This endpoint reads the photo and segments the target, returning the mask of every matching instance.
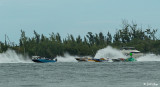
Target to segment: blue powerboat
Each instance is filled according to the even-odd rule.
[[[54,59],[50,58],[44,58],[37,56],[33,56],[32,59],[33,62],[40,63],[50,63],[57,62],[57,59],[55,57]]]

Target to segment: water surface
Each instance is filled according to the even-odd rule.
[[[156,87],[160,86],[160,62],[118,62],[112,63],[114,62],[95,63],[79,62],[80,63],[72,62],[67,62],[69,63],[63,62],[59,62],[55,63],[0,63],[0,87],[146,87],[148,87],[144,85],[144,83],[155,83],[159,85]],[[154,85],[150,85],[152,86],[147,86],[150,87],[155,87]]]

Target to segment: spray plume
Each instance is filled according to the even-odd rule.
[[[17,54],[14,50],[8,49],[6,52],[2,53],[0,53],[0,63],[32,63],[32,61],[28,58],[30,57],[24,57],[23,55],[19,54]]]
[[[95,58],[112,58],[110,59],[115,58],[113,59],[118,58],[126,58],[126,56],[121,53],[123,52],[120,52],[120,50],[113,48],[110,46],[106,46],[108,47],[98,50],[95,56]]]

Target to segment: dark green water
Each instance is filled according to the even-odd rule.
[[[72,63],[74,62],[67,63],[63,62],[63,63],[58,62],[56,63],[47,63],[43,64],[37,63],[1,63],[0,66],[0,87],[160,87],[160,62],[127,62],[115,63],[111,62],[111,63],[107,62],[101,63]],[[158,84],[157,86],[152,84],[152,85],[147,86],[143,84],[146,83],[154,83]]]

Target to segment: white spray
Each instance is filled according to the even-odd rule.
[[[123,55],[120,51],[120,50],[113,48],[110,46],[106,46],[108,47],[98,50],[94,58],[108,58],[112,59],[113,57],[113,59],[118,58],[125,58],[127,57]],[[81,58],[77,56],[71,56],[70,54],[66,53],[65,54],[62,58],[62,56],[57,56],[56,59],[57,57],[57,62],[76,62],[78,61],[74,58]],[[91,58],[93,57],[87,56],[83,56],[86,58]]]
[[[119,50],[111,47],[112,46],[106,46],[108,47],[98,50],[95,56],[95,58],[108,58],[112,59],[119,58],[126,58],[126,56],[122,54],[123,53]]]
[[[33,63],[31,59],[28,57],[24,57],[23,55],[19,54],[18,55],[15,51],[8,49],[10,50],[5,51],[7,52],[1,53],[0,54],[0,63]],[[106,46],[108,47],[98,50],[94,58],[108,58],[112,59],[119,58],[126,58],[126,56],[122,54],[120,50],[113,48],[110,46]],[[57,62],[76,62],[78,61],[74,58],[79,58],[79,56],[71,56],[70,54],[66,53],[65,52],[64,56],[57,56],[56,59],[57,57]],[[160,55],[150,54],[145,54],[147,55],[137,58],[137,61],[160,61]],[[89,56],[85,56],[83,57],[92,58]]]
[[[25,57],[22,55],[18,54],[14,51],[10,49],[9,48],[6,52],[2,53],[0,53],[0,63],[32,63],[32,61],[28,58],[30,57]]]
[[[121,58],[128,58],[124,55],[123,55],[121,51],[117,49],[110,47],[112,46],[106,46],[108,47],[98,50],[95,56],[95,58],[108,58],[112,59]],[[137,57],[137,61],[160,61],[160,55],[151,54],[147,54],[138,58]]]
[[[77,62],[77,60],[75,58],[79,56],[71,56],[70,54],[66,53],[65,53],[63,57],[61,56],[57,56],[56,59],[57,57],[57,62]]]
[[[150,54],[145,54],[147,55],[137,58],[137,61],[160,61],[160,55]]]

